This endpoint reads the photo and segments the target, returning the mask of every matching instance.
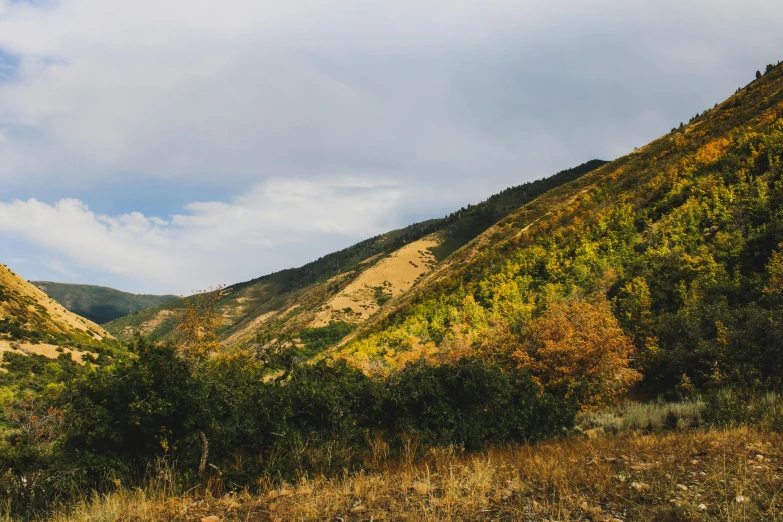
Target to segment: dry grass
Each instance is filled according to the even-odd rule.
[[[417,460],[381,464],[377,472],[347,474],[340,478],[304,478],[297,484],[277,486],[262,483],[255,494],[246,492],[215,497],[198,490],[182,497],[128,490],[94,499],[50,519],[56,521],[196,521],[211,515],[226,521],[438,521],[617,520],[634,521],[673,520],[778,520],[783,518],[781,451],[783,436],[743,428],[724,431],[689,430],[656,434],[630,434],[586,440],[572,439],[464,455],[452,450],[434,450]]]
[[[390,297],[396,297],[406,292],[422,277],[431,271],[436,261],[429,250],[440,245],[441,241],[437,235],[431,235],[406,245],[379,260],[363,271],[349,284],[326,303],[323,310],[319,311],[311,325],[316,328],[327,325],[330,320],[343,320],[347,319],[340,312],[348,307],[355,316],[352,322],[365,321],[380,308],[375,296],[375,288],[382,287],[388,292]]]
[[[584,430],[599,428],[612,433],[640,430],[656,431],[663,429],[698,427],[703,424],[702,413],[706,404],[699,399],[690,401],[676,402],[651,402],[647,403],[629,402],[615,409],[584,413],[579,416],[578,423]]]
[[[80,364],[84,364],[83,358],[86,353],[72,349],[44,343],[33,344],[28,342],[11,342],[4,340],[0,340],[0,357],[2,353],[8,351],[24,354],[32,354],[41,355],[51,359],[56,359],[62,353],[69,354],[74,361]]]

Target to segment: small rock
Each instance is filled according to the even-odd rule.
[[[685,485],[681,484],[677,484],[676,487],[678,489],[682,491],[687,491],[689,488]]]
[[[703,503],[700,503],[698,507],[699,510],[703,511],[707,510],[707,506]]]
[[[759,454],[756,455],[756,460],[762,462],[766,459],[765,458],[763,455]]]
[[[364,512],[368,511],[368,508],[362,505],[353,506],[350,510],[351,513],[356,514],[364,513]]]
[[[219,522],[219,517],[217,516],[211,515],[213,516],[209,516],[201,518],[200,522]]]
[[[748,501],[748,500],[745,496],[741,495],[737,495],[735,499],[736,502],[739,503],[744,503]]]
[[[638,491],[641,491],[649,489],[649,485],[645,483],[641,482],[632,482],[630,486]]]

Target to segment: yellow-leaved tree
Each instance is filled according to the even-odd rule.
[[[220,345],[217,330],[223,324],[217,308],[218,303],[223,296],[223,287],[220,286],[214,290],[202,291],[192,296],[187,298],[185,312],[177,328],[179,336],[178,347],[183,357],[193,366],[199,366],[207,361],[209,357],[219,351]]]
[[[767,266],[767,271],[769,278],[764,290],[767,293],[783,293],[783,244],[781,244],[778,251],[773,251]]]
[[[539,316],[529,322],[523,332],[521,346],[512,354],[518,364],[530,371],[545,390],[573,401],[584,410],[593,410],[603,406],[615,404],[631,385],[641,378],[640,374],[629,366],[635,346],[621,328],[605,298],[599,296],[589,300],[577,299],[554,302]]]

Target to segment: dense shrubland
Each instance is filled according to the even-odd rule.
[[[460,361],[449,366],[411,365],[384,381],[371,378],[341,361],[327,361],[296,367],[284,384],[270,377],[267,366],[248,352],[197,360],[186,357],[172,344],[160,345],[138,338],[131,346],[132,355],[106,367],[87,372],[65,384],[50,383],[37,397],[30,397],[31,407],[41,410],[30,423],[43,422],[47,429],[26,430],[18,419],[4,419],[13,427],[0,454],[0,465],[6,470],[2,485],[18,509],[40,508],[59,496],[65,497],[83,488],[103,489],[143,483],[149,471],[163,462],[177,470],[178,487],[186,488],[205,480],[219,481],[227,489],[254,486],[260,478],[294,480],[304,472],[331,474],[360,469],[369,453],[381,451],[394,454],[440,445],[477,449],[491,443],[536,440],[566,433],[573,425],[574,411],[566,402],[541,391],[526,372],[506,373],[477,359]],[[22,406],[9,403],[7,411],[16,411]]]

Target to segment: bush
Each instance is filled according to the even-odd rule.
[[[171,345],[155,345],[139,339],[134,345],[135,357],[117,362],[112,368],[99,368],[76,383],[71,393],[60,457],[92,488],[107,480],[106,469],[136,483],[160,457],[176,463],[182,485],[192,483],[207,462],[226,484],[247,485],[264,476],[290,480],[303,473],[332,474],[361,467],[374,433],[380,433],[397,448],[401,448],[406,434],[416,436],[427,446],[457,445],[472,449],[491,443],[533,440],[556,435],[573,426],[574,412],[566,403],[543,393],[526,373],[508,373],[479,360],[464,360],[444,366],[411,365],[385,382],[371,378],[342,361],[326,360],[294,368],[286,380],[270,379],[267,367],[248,353],[217,357],[198,368],[189,365]]]
[[[112,367],[97,370],[76,383],[69,394],[70,402],[65,420],[65,435],[62,446],[63,455],[93,486],[106,477],[106,470],[126,470],[133,475],[140,475],[155,458],[162,455],[185,456],[189,447],[184,443],[187,438],[197,440],[202,417],[203,397],[189,367],[172,345],[157,345],[138,338],[131,348],[137,356],[119,361]]]
[[[769,392],[762,395],[728,389],[724,389],[713,393],[707,398],[707,403],[704,413],[705,419],[714,426],[723,427],[745,425],[757,426],[763,429],[770,429],[776,431],[783,431],[783,403],[775,392]]]
[[[392,432],[398,434],[410,431],[419,433],[427,445],[461,445],[468,449],[480,448],[489,442],[534,440],[560,433],[563,428],[573,426],[574,412],[572,408],[548,395],[540,395],[540,389],[526,373],[508,374],[478,359],[464,359],[452,365],[430,366],[423,363],[409,366],[389,381],[386,418]]]

